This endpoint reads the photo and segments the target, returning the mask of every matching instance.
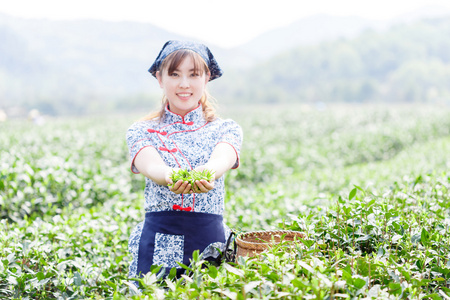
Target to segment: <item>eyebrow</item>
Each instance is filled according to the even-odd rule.
[[[190,72],[195,71],[195,68],[193,68],[188,71]],[[174,71],[181,71],[177,68],[175,68]]]

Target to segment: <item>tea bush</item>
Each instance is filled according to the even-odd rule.
[[[42,127],[17,119],[0,124],[0,298],[13,299],[244,299],[248,298],[269,299],[448,299],[450,295],[450,191],[450,112],[449,108],[426,106],[420,107],[332,106],[322,110],[301,106],[279,107],[257,107],[222,110],[222,114],[238,121],[245,131],[240,168],[226,173],[227,190],[225,220],[236,231],[283,229],[304,231],[308,236],[293,247],[287,244],[278,245],[257,258],[239,258],[236,264],[204,265],[198,254],[181,279],[158,278],[157,269],[139,280],[140,290],[127,278],[130,259],[126,245],[131,229],[143,219],[143,178],[130,172],[125,137],[126,128],[137,118],[133,116],[48,120]]]

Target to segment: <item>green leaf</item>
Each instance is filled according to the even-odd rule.
[[[245,294],[246,293],[248,293],[255,288],[260,285],[261,285],[262,281],[253,281],[249,283],[247,283],[244,287]]]
[[[106,284],[111,287],[114,291],[117,290],[117,285],[111,281],[107,280],[109,281],[106,281]]]
[[[442,297],[438,294],[436,293],[432,293],[434,294],[430,294],[423,297],[422,299],[429,299],[438,300],[442,300]]]
[[[354,185],[355,187],[356,188],[362,192],[364,196],[366,194],[365,190],[360,187],[356,185]]]
[[[346,270],[342,269],[342,278],[349,284],[353,285],[353,279],[351,273],[347,272]]]
[[[193,261],[198,261],[199,259],[199,250],[195,250],[192,255]]]
[[[308,271],[312,274],[314,274],[314,270],[310,265],[303,261],[299,260],[297,263],[304,269]]]
[[[420,239],[422,244],[426,246],[428,244],[429,240],[429,236],[430,236],[427,230],[424,229],[426,228],[422,228]]]
[[[184,269],[192,272],[193,272],[193,269],[180,262],[178,262],[176,263]]]
[[[294,286],[300,289],[303,289],[309,286],[309,284],[306,284],[298,278],[294,278],[291,282]]]
[[[407,281],[410,281],[411,275],[409,274],[410,273],[402,269],[400,271],[403,276],[404,276]]]
[[[159,271],[162,269],[162,265],[152,265],[150,268],[150,270],[152,274],[156,274],[160,272]]]
[[[396,295],[402,294],[401,293],[402,289],[401,288],[401,284],[396,282],[390,282],[388,286],[389,288],[390,293]]]
[[[43,272],[38,272],[37,274],[36,272],[36,276],[39,281],[45,279],[45,276]]]
[[[113,300],[121,300],[125,299],[124,296],[119,294],[120,293],[116,291],[113,295]]]
[[[218,271],[216,267],[212,265],[210,265],[208,269],[208,273],[211,278],[215,279],[217,277],[218,273]]]
[[[243,277],[244,276],[244,272],[243,271],[232,266],[226,263],[223,264],[223,265],[225,269],[229,272],[234,274],[240,277]]]
[[[370,201],[365,205],[366,207],[367,208],[373,205],[374,203],[375,205],[376,199],[373,199]]]
[[[118,264],[121,262],[126,255],[119,255],[121,256],[117,256],[115,259],[115,263]]]
[[[175,278],[176,277],[176,273],[177,271],[175,267],[172,267],[169,273],[168,278],[171,279]]]
[[[199,295],[199,294],[198,290],[194,289],[193,288],[190,292],[190,297],[192,297],[192,299],[196,299]]]
[[[353,188],[349,194],[349,200],[352,200],[355,196],[357,192],[357,190],[355,187],[354,190]]]
[[[313,240],[308,240],[304,239],[306,240],[302,240],[302,243],[308,248],[309,248],[316,242]]]
[[[353,278],[353,285],[358,289],[360,289],[365,286],[366,282],[364,279],[357,277],[355,278]]]
[[[272,272],[267,275],[265,276],[273,282],[276,283],[279,279],[279,277],[277,273],[276,272]]]

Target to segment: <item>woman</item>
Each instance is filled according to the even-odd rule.
[[[224,181],[223,174],[231,168],[237,168],[239,164],[239,153],[242,141],[242,131],[239,125],[231,120],[224,120],[217,117],[206,90],[207,83],[221,76],[222,72],[211,52],[205,45],[191,42],[167,41],[149,71],[157,80],[164,93],[161,111],[149,115],[141,121],[135,123],[127,130],[127,141],[132,162],[130,167],[134,173],[141,173],[146,177],[145,198],[145,221],[137,225],[130,237],[129,248],[133,258],[130,268],[130,277],[141,276],[149,271],[152,265],[162,265],[167,273],[173,267],[177,268],[177,276],[184,272],[177,262],[188,265],[193,252],[198,249],[203,255],[203,259],[215,260],[224,249],[230,230],[223,224],[224,198]],[[212,181],[201,180],[195,182],[195,188],[187,181],[172,182],[171,175],[179,169],[195,170],[200,171],[207,169],[215,175]]]

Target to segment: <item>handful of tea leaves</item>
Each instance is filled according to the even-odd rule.
[[[174,184],[180,180],[184,181],[188,181],[193,189],[196,187],[195,182],[195,181],[200,180],[212,181],[214,178],[214,172],[211,171],[206,169],[202,171],[198,171],[194,170],[189,171],[184,169],[181,169],[177,171],[172,173],[171,178],[173,183],[168,186],[173,187]]]

